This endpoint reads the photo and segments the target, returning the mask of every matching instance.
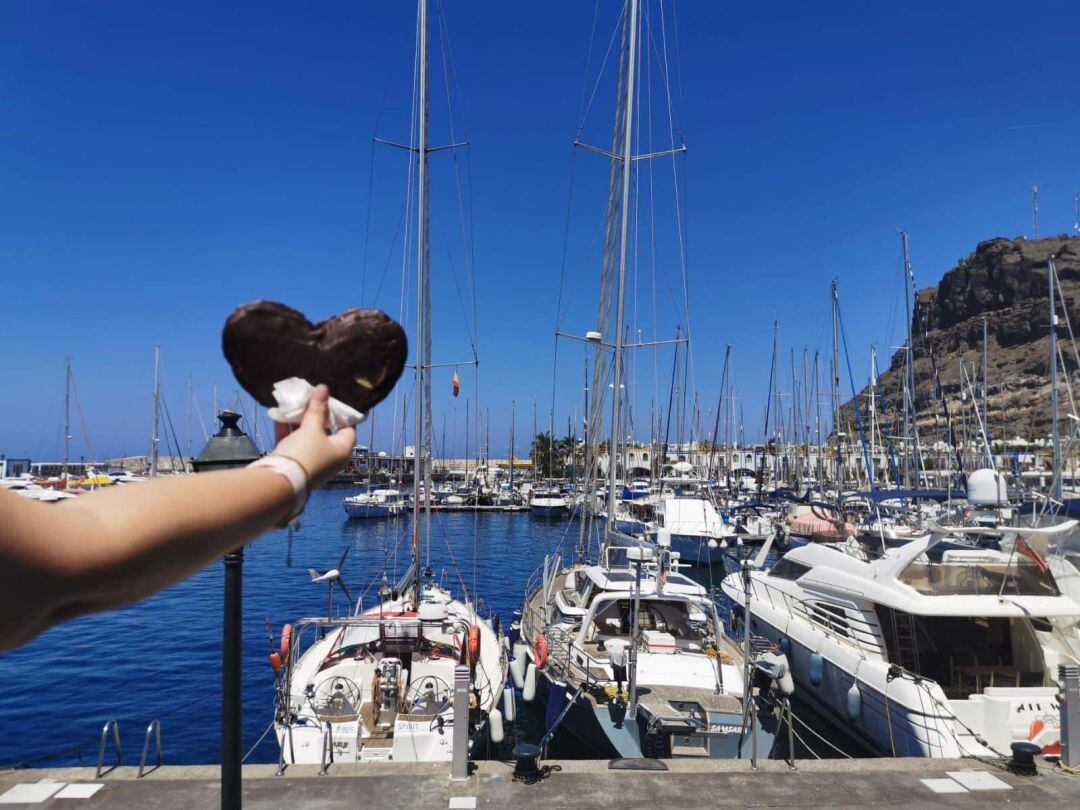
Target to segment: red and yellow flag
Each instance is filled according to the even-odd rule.
[[[456,370],[455,371],[452,380],[452,392],[454,397],[458,397],[460,392],[460,381],[459,376]]]

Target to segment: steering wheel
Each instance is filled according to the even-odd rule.
[[[442,678],[432,675],[425,675],[414,680],[405,696],[404,703],[404,713],[409,714],[429,714],[436,715],[440,714],[448,708],[454,691]]]
[[[333,676],[323,680],[315,689],[311,700],[317,716],[321,719],[325,716],[335,717],[358,716],[362,693],[360,687],[351,679],[340,676]]]

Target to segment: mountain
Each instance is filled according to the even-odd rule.
[[[965,430],[974,438],[978,430],[972,406],[972,391],[980,398],[984,318],[988,334],[988,417],[991,439],[1022,437],[1033,440],[1048,434],[1050,429],[1049,380],[1048,259],[1054,257],[1064,303],[1058,302],[1059,347],[1075,390],[1079,361],[1069,337],[1065,313],[1074,329],[1080,329],[1080,238],[1064,236],[1036,240],[996,238],[980,243],[973,253],[946,272],[937,286],[918,291],[913,317],[916,390],[915,399],[922,443],[945,437],[943,407],[935,396],[933,362],[959,437]],[[894,423],[892,429],[899,434],[904,351],[894,353],[889,369],[879,377],[878,397],[884,392]],[[1069,395],[1060,376],[1061,414],[1069,412]],[[864,421],[867,417],[867,388],[859,397]],[[844,407],[844,424],[852,425],[852,403]],[[961,362],[969,380],[961,388]]]

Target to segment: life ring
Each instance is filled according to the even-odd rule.
[[[475,624],[469,627],[468,638],[468,652],[470,660],[474,662],[478,661],[479,657],[481,642],[480,630],[479,625]]]
[[[283,663],[289,659],[292,635],[292,625],[288,623],[283,625],[280,643],[280,656]]]
[[[282,669],[282,659],[279,652],[276,651],[269,654],[269,661],[270,665],[276,677],[279,677]]]
[[[537,669],[543,669],[546,663],[548,654],[548,647],[546,639],[542,632],[538,632],[534,641],[534,661]]]

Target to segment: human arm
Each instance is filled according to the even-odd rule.
[[[0,652],[19,645],[54,624],[76,616],[113,608],[142,599],[186,578],[219,557],[279,524],[293,509],[293,489],[283,475],[266,468],[245,468],[193,475],[161,477],[145,483],[99,490],[53,506],[36,503],[0,490]],[[275,453],[295,458],[308,472],[310,489],[328,480],[347,459],[355,442],[355,431],[348,427],[328,436],[324,428],[329,392],[321,385],[314,392],[299,428],[287,434],[281,425]]]

